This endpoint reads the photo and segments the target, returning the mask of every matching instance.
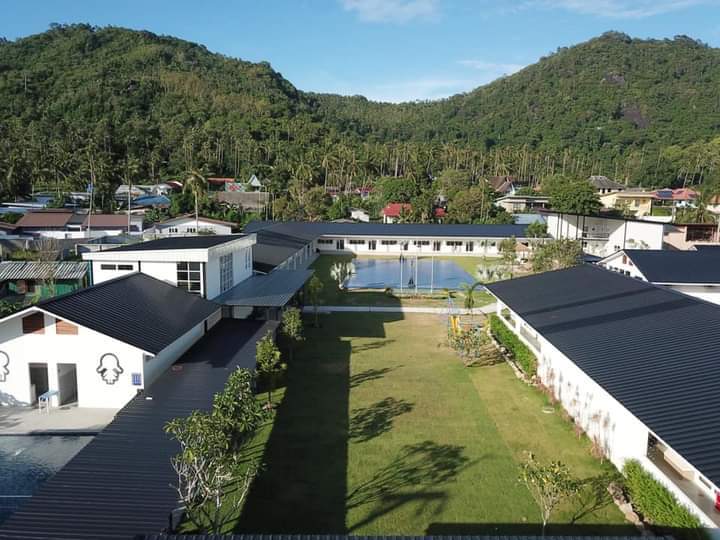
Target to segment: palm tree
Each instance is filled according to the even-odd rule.
[[[711,211],[708,207],[714,203],[715,198],[720,195],[720,186],[713,184],[709,184],[704,186],[700,189],[697,197],[692,207],[684,209],[679,213],[678,222],[689,223],[718,223],[717,215]]]
[[[461,286],[463,290],[464,296],[464,308],[470,312],[472,317],[474,315],[473,310],[475,306],[474,291],[480,286],[482,286],[482,282],[476,281],[471,285],[467,283],[462,283]]]
[[[196,234],[199,230],[199,199],[206,194],[208,185],[207,174],[203,169],[190,169],[187,173],[187,177],[183,189],[186,192],[191,192],[194,198],[194,202],[196,225]]]

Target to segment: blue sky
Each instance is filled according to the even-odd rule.
[[[401,101],[438,98],[469,90],[515,71],[560,47],[578,43],[609,30],[623,31],[635,37],[663,38],[682,33],[720,47],[720,0],[275,0],[3,0],[0,18],[0,36],[13,39],[46,30],[50,23],[85,22],[100,26],[111,25],[148,30],[202,43],[210,50],[252,61],[266,60],[301,90],[363,95],[376,100]]]

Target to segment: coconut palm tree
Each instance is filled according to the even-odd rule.
[[[713,184],[707,184],[699,190],[698,196],[694,202],[692,207],[681,210],[678,214],[678,222],[687,223],[718,223],[717,215],[708,208],[720,194],[720,186]]]
[[[462,283],[461,286],[463,290],[464,298],[464,308],[470,312],[472,317],[474,315],[472,310],[474,309],[475,305],[475,300],[474,296],[475,290],[479,287],[483,285],[479,280],[472,284]]]
[[[194,198],[194,202],[196,225],[196,233],[199,229],[199,201],[207,192],[208,185],[207,174],[209,174],[202,169],[189,169],[186,174],[187,175],[183,189],[186,192],[192,193]]]

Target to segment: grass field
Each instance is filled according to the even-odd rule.
[[[543,397],[516,379],[507,364],[467,369],[444,344],[445,321],[437,315],[338,313],[322,317],[322,328],[307,328],[307,337],[288,369],[286,385],[274,422],[257,440],[266,466],[252,488],[235,531],[259,533],[330,533],[420,535],[429,534],[539,534],[539,513],[529,493],[517,479],[520,463],[526,451],[533,451],[541,460],[562,459],[578,477],[589,479],[610,473],[613,469],[590,458],[587,441],[577,439],[568,424],[556,413],[545,414]],[[548,533],[601,534],[634,534],[603,489],[592,489],[590,483],[582,496],[556,514]]]
[[[446,294],[441,289],[432,295],[426,294],[418,296],[407,295],[400,297],[395,294],[389,295],[382,291],[368,290],[362,290],[342,291],[331,277],[330,269],[336,262],[348,262],[353,259],[353,255],[321,255],[311,266],[325,285],[321,297],[321,305],[346,305],[367,306],[367,305],[388,307],[395,306],[415,306],[446,307],[448,303]],[[445,257],[451,259],[471,275],[475,275],[476,266],[483,259],[475,257]],[[493,302],[492,297],[484,291],[479,291],[474,294],[476,308]],[[464,297],[462,292],[451,292],[456,307],[462,307]]]

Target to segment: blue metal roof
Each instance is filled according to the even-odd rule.
[[[618,274],[594,265],[582,266],[489,284],[486,288],[515,312],[714,484],[720,486],[720,426],[715,405],[720,384],[720,307],[671,290]]]
[[[654,283],[701,284],[720,284],[720,249],[701,249],[697,251],[642,250],[641,250],[627,249],[624,252],[647,280]]]

